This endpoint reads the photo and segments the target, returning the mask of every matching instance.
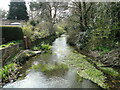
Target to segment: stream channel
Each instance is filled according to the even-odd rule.
[[[25,76],[21,79],[14,82],[9,83],[3,86],[3,88],[96,88],[100,89],[100,87],[96,84],[90,81],[91,80],[84,79],[80,82],[76,80],[76,69],[74,68],[69,68],[69,70],[62,76],[56,76],[58,75],[50,77],[49,78],[45,75],[39,70],[36,71],[35,69],[30,69],[31,66],[36,65],[42,63],[42,64],[47,63],[51,64],[52,62],[52,64],[57,62],[59,63],[63,62],[64,58],[69,55],[69,53],[73,51],[73,48],[69,46],[66,42],[66,39],[67,35],[60,35],[62,36],[58,38],[53,42],[52,47],[52,54],[48,53],[46,54],[42,54],[33,58],[32,58],[29,60],[24,63],[26,64],[23,64],[22,68],[22,72],[25,73]]]

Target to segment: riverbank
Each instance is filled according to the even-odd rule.
[[[5,65],[4,64],[3,68],[0,69],[0,78],[1,76],[0,81],[1,81],[0,84],[1,87],[7,83],[11,82],[15,82],[19,77],[24,77],[22,76],[21,75],[20,71],[22,67],[21,66],[27,61],[31,58],[36,56],[42,53],[48,53],[46,52],[50,51],[50,45],[47,44],[52,44],[52,42],[59,36],[56,36],[52,35],[54,36],[49,36],[41,39],[36,42],[38,43],[33,42],[35,43],[32,45],[31,51],[30,49],[26,50],[22,50],[17,53],[8,60],[7,61]],[[34,46],[36,46],[37,44],[37,50],[34,50]],[[12,70],[13,66],[14,68],[16,69]],[[17,74],[14,74],[14,72],[17,72]],[[44,45],[40,45],[42,44],[44,43]],[[41,48],[38,48],[39,47]]]
[[[99,89],[100,87],[96,84],[87,79],[84,78],[79,75],[78,70],[78,69],[86,66],[84,66],[85,62],[87,65],[88,63],[85,58],[84,62],[82,67],[82,65],[78,67],[79,66],[73,67],[71,67],[73,66],[68,64],[70,64],[69,61],[70,61],[75,65],[76,63],[80,65],[80,64],[75,61],[82,60],[83,56],[75,51],[72,47],[68,47],[70,46],[66,43],[66,35],[63,35],[59,38],[58,38],[53,42],[52,47],[52,53],[48,53],[42,54],[38,56],[32,58],[22,65],[22,74],[24,74],[24,76],[23,78],[16,81],[12,83],[9,83],[4,86],[4,88],[8,88],[12,87],[16,88],[95,88]],[[66,60],[67,57],[72,57],[67,59],[69,60]],[[70,58],[74,58],[76,60],[74,60]],[[71,54],[71,53],[75,53],[76,54]],[[90,64],[90,68],[92,67]],[[69,66],[66,66],[67,65]]]
[[[25,85],[21,86],[18,86],[23,83],[24,83],[24,79],[25,81],[27,77],[28,78],[26,84],[27,82],[27,86],[24,87],[28,87],[29,86],[29,82],[33,82],[28,79],[32,79],[31,78],[31,71],[33,76],[39,72],[46,75],[44,75],[45,78],[47,77],[46,73],[51,75],[51,72],[54,73],[54,74],[56,78],[56,73],[59,76],[56,69],[57,68],[61,71],[59,72],[62,72],[61,65],[59,68],[55,66],[58,64],[56,63],[61,63],[61,62],[65,64],[66,65],[68,65],[69,69],[71,69],[75,71],[76,74],[77,72],[78,83],[82,83],[84,80],[80,79],[82,78],[87,80],[94,86],[95,84],[97,88],[101,88],[106,89],[113,88],[112,86],[111,88],[109,82],[107,82],[108,77],[107,76],[103,71],[103,70],[105,71],[106,70],[110,72],[116,76],[116,75],[120,76],[119,75],[116,71],[115,73],[114,70],[102,67],[100,66],[103,66],[103,64],[97,62],[97,64],[95,64],[93,63],[94,59],[92,59],[85,55],[81,54],[75,50],[66,43],[66,35],[63,35],[59,38],[58,38],[54,41],[51,50],[52,48],[52,53],[41,54],[41,55],[35,58],[33,58],[29,60],[22,65],[23,68],[22,69],[23,72],[22,72],[24,76],[23,77],[19,82],[18,79],[15,83],[11,83],[9,84],[13,86],[17,84],[18,87],[22,87]],[[35,82],[37,86],[37,87],[42,88],[37,83],[42,82],[40,83],[45,83],[47,82],[38,81],[38,79],[44,76],[42,75],[41,77],[38,75],[34,81]],[[86,87],[91,87],[87,84],[89,83],[85,83]],[[68,81],[69,83],[69,79],[72,78],[73,78],[72,76],[70,77],[69,75]],[[54,79],[53,74],[51,78]],[[55,81],[54,84],[55,85],[57,85]],[[102,71],[100,68],[100,67],[103,69]],[[76,78],[76,76],[74,76],[75,80]],[[48,78],[47,78],[48,81],[50,79]],[[71,71],[68,73],[72,73]],[[62,86],[60,87],[64,87],[66,86]],[[82,88],[82,87],[83,86],[79,87]],[[53,71],[48,71],[51,70]],[[67,74],[62,74],[65,75]],[[64,81],[66,82],[65,79]],[[36,69],[37,67],[37,71]],[[24,74],[25,72],[25,76]],[[34,76],[33,78],[35,78]],[[33,87],[35,87],[34,85]],[[93,82],[90,82],[91,81]]]
[[[78,51],[78,53],[82,54],[83,56],[86,55],[84,56],[88,58],[86,59],[88,63],[89,63],[96,69],[89,68],[84,70],[84,68],[81,72],[81,70],[78,70],[79,75],[90,80],[91,80],[96,83],[103,88],[108,89],[117,89],[119,90],[120,82],[119,83],[120,79],[120,74],[119,59],[120,59],[119,56],[119,50],[120,50],[119,48],[111,51],[109,53],[105,54],[99,54],[100,52],[98,51],[94,52],[96,51],[92,52],[94,51],[79,50],[75,45],[72,45],[74,49]],[[81,60],[76,61],[76,63],[82,64],[78,62]],[[93,72],[90,75],[89,71]],[[89,66],[89,65],[86,64],[86,66],[90,67]],[[74,65],[77,67],[77,66],[75,63]],[[71,56],[75,56],[74,54]],[[97,70],[98,72],[95,71]],[[74,63],[73,61],[72,63]],[[101,75],[100,73],[101,71]],[[98,73],[98,77],[97,75]],[[83,60],[84,62],[84,59]],[[79,65],[78,66],[79,68]]]
[[[71,52],[68,57],[65,57],[67,58],[63,61],[65,62],[71,67],[76,68],[77,72],[77,75],[78,73],[79,77],[82,77],[86,79],[90,80],[95,83],[99,85],[101,87],[105,89],[109,87],[105,84],[105,79],[108,77],[104,76],[104,73],[99,70],[95,67],[89,62],[88,63],[88,59],[87,61],[88,57],[84,55],[80,54],[76,51],[73,52]]]

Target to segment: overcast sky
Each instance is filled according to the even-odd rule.
[[[3,9],[7,11],[9,10],[9,6],[8,6],[10,2],[10,0],[0,0],[0,9]],[[120,1],[120,0],[107,0],[107,1]],[[31,1],[31,0],[23,0],[26,1],[27,4],[29,1]],[[99,0],[90,0],[90,1],[99,1]],[[100,1],[105,1],[105,0],[100,0]],[[41,1],[44,1],[44,0],[41,0]],[[27,5],[28,8],[28,5]],[[39,0],[40,1],[40,0]],[[54,1],[54,0],[53,0]],[[59,0],[60,1],[60,0]],[[61,1],[62,1],[62,0]],[[64,1],[64,0],[63,0]],[[67,0],[66,1],[67,1]],[[68,0],[69,1],[69,0]],[[74,1],[74,0],[73,1]]]

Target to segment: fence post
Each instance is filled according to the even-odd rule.
[[[30,49],[31,47],[31,42],[30,38],[29,38],[26,36],[24,36],[24,43],[25,49]]]

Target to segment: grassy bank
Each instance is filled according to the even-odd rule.
[[[95,67],[89,62],[87,61],[86,56],[80,54],[76,52],[71,52],[69,56],[67,57],[66,57],[65,61],[68,65],[69,63],[69,66],[74,67],[77,69],[77,74],[81,77],[86,78],[84,79],[88,79],[99,85],[101,87],[105,89],[110,87],[106,85],[105,82],[106,78],[107,78],[101,70],[99,70]]]
[[[50,51],[51,47],[52,46],[48,44],[51,44],[55,39],[56,38],[58,37],[56,36],[51,36],[43,38],[40,40],[36,42],[38,43],[34,43],[33,47],[31,49],[33,50],[23,50],[18,53],[14,56],[10,58],[6,65],[5,64],[1,70],[0,68],[0,78],[2,81],[0,84],[3,85],[12,81],[13,82],[17,80],[20,74],[19,71],[21,67],[21,65],[27,61],[28,60],[30,59],[28,58],[35,57],[33,56],[37,55],[35,51],[34,53],[34,49],[36,52],[36,50],[41,51],[45,53],[48,53]],[[54,71],[56,68],[50,68]],[[47,69],[45,71],[49,69],[47,67]],[[11,43],[10,44],[11,46]]]
[[[119,69],[118,71],[118,68],[107,67],[103,64],[99,62],[94,60],[94,59],[95,58],[91,59],[88,57],[77,52],[78,51],[74,51],[70,53],[69,56],[66,57],[64,61],[65,62],[68,64],[69,64],[70,67],[73,67],[77,69],[77,74],[81,77],[86,78],[84,79],[88,79],[99,85],[101,87],[105,89],[111,89],[109,88],[114,89],[114,88],[118,89],[119,87],[120,71]]]

